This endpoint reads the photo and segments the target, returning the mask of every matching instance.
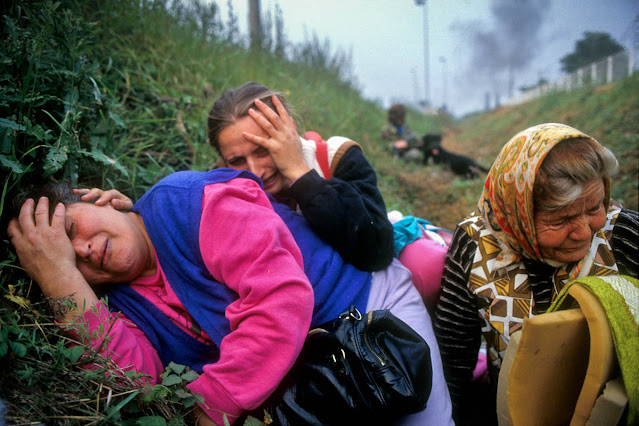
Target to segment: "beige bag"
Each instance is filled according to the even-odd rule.
[[[579,308],[542,314],[525,320],[521,331],[512,336],[499,375],[497,406],[499,425],[531,425],[562,424],[579,425],[588,424],[617,424],[627,403],[625,389],[615,379],[618,375],[618,367],[611,332],[603,307],[592,293],[580,286],[572,286],[568,293],[579,303]],[[609,381],[607,392],[602,392]]]

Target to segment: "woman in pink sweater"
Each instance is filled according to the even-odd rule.
[[[426,419],[450,421],[450,402],[443,377],[439,355],[429,318],[405,268],[392,266],[373,275],[353,268],[311,233],[298,242],[277,213],[252,174],[225,169],[208,172],[178,172],[164,179],[136,203],[133,212],[120,212],[109,206],[100,206],[54,195],[61,203],[33,194],[22,205],[19,216],[11,221],[7,232],[22,264],[48,298],[71,297],[77,309],[59,313],[59,321],[79,321],[98,334],[86,344],[110,354],[119,367],[146,373],[154,384],[169,360],[188,365],[202,375],[188,387],[204,397],[202,420],[210,420],[222,425],[225,415],[232,424],[238,416],[259,406],[274,390],[296,360],[310,326],[327,321],[354,304],[362,312],[377,309],[389,309],[416,330],[430,345],[433,370],[433,388],[425,411],[397,419],[419,425]],[[110,298],[107,310],[97,294],[106,292]],[[313,255],[303,259],[298,244]]]

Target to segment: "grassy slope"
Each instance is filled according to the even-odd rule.
[[[503,145],[517,132],[533,125],[545,122],[561,122],[577,128],[594,137],[614,152],[620,163],[619,171],[613,179],[612,195],[626,207],[637,210],[638,204],[639,115],[639,73],[614,85],[580,89],[573,92],[552,94],[521,105],[500,108],[492,111],[467,117],[445,128],[443,146],[452,151],[467,154],[486,166],[491,164]],[[398,186],[384,194],[389,199],[400,198],[398,205],[410,210],[415,215],[424,217],[439,225],[451,228],[469,212],[473,210],[476,201],[481,191],[483,180],[465,181],[455,177],[447,171],[431,166],[425,169],[413,166],[404,166],[399,170],[393,165],[378,168],[381,175],[394,176]]]
[[[359,142],[379,175],[379,186],[390,208],[423,217],[439,225],[451,228],[473,209],[482,185],[481,180],[463,181],[445,170],[431,166],[427,170],[412,164],[394,163],[385,144],[379,141],[378,130],[385,121],[385,111],[373,102],[362,100],[357,89],[351,83],[343,83],[332,73],[262,54],[251,54],[246,50],[219,42],[204,42],[177,28],[171,30],[170,22],[157,22],[165,16],[142,16],[138,30],[109,34],[123,68],[114,80],[114,95],[126,108],[127,129],[121,132],[120,158],[154,156],[155,162],[142,162],[144,168],[126,179],[114,179],[95,183],[105,185],[116,184],[136,198],[155,180],[172,170],[189,167],[204,170],[214,163],[216,156],[205,140],[205,121],[208,108],[223,91],[249,81],[257,81],[287,94],[297,113],[299,133],[311,129],[326,135],[346,135]],[[558,121],[574,126],[593,136],[612,149],[621,161],[621,172],[615,182],[613,195],[630,208],[637,208],[637,144],[639,136],[639,75],[620,84],[548,96],[525,104],[470,116],[457,123],[409,111],[409,123],[418,134],[444,131],[444,146],[453,151],[467,154],[488,167],[506,141],[519,130],[541,122]],[[189,140],[187,155],[183,155],[183,140]],[[183,121],[184,131],[180,130],[179,121]]]

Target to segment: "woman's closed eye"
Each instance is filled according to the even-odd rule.
[[[229,166],[235,167],[239,167],[245,164],[246,162],[245,158],[243,157],[235,157],[231,158],[226,160],[226,161]]]
[[[549,220],[548,222],[548,225],[552,227],[559,227],[564,225],[570,222],[571,218],[560,218],[558,219]]]
[[[65,231],[69,239],[72,239],[74,235],[76,230],[75,227],[75,223],[72,219],[68,219],[65,224]]]
[[[265,148],[263,147],[259,147],[254,151],[254,155],[258,157],[264,157],[268,155],[269,155],[269,151]]]
[[[590,215],[594,215],[600,212],[603,207],[603,204],[598,204],[598,205],[588,210],[587,213]]]

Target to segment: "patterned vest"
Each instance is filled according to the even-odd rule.
[[[462,228],[477,244],[468,284],[469,290],[479,298],[479,314],[483,324],[482,331],[487,343],[489,359],[493,366],[499,369],[509,341],[510,335],[521,328],[524,318],[528,318],[540,313],[535,311],[535,302],[529,281],[528,272],[522,260],[505,266],[499,264],[501,254],[503,249],[496,237],[485,227],[480,216],[472,216],[459,224]],[[554,300],[564,286],[571,280],[585,276],[617,275],[618,271],[610,244],[614,223],[621,209],[619,205],[611,201],[606,223],[593,237],[589,253],[582,261],[555,268],[551,281],[551,300]]]

